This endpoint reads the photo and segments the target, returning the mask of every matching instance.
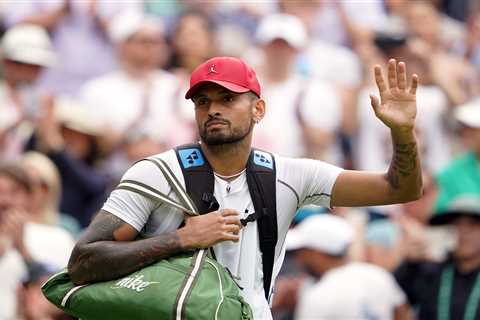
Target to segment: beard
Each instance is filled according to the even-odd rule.
[[[225,128],[221,130],[208,131],[208,122],[212,120],[219,120],[217,119],[212,119],[207,121],[201,129],[199,126],[199,132],[201,141],[207,145],[212,146],[217,146],[229,144],[234,144],[242,141],[252,132],[254,125],[253,119],[251,119],[250,123],[242,127],[232,128],[230,121],[223,120],[226,124]]]

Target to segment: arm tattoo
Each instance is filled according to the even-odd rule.
[[[68,266],[69,273],[74,283],[78,285],[92,282],[105,281],[115,279],[135,271],[143,267],[181,251],[180,241],[175,232],[168,233],[156,236],[148,239],[129,241],[115,241],[115,232],[121,227],[125,225],[125,222],[111,214],[104,212],[100,212],[75,247],[72,253]]]
[[[416,171],[417,167],[417,150],[416,143],[408,143],[404,144],[398,143],[394,143],[394,152],[392,161],[389,169],[387,175],[387,180],[394,189],[400,189],[400,181],[402,177],[405,178],[409,176]]]

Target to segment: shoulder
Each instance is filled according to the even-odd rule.
[[[174,149],[171,149],[162,153],[156,154],[149,157],[136,162],[126,171],[122,180],[129,179],[144,182],[152,181],[157,181],[158,177],[162,175],[161,171],[157,164],[159,160],[163,161],[168,166],[172,169],[172,167],[178,166],[178,163]]]
[[[471,163],[475,163],[475,157],[473,153],[466,153],[454,160],[443,170],[438,174],[437,179],[441,180],[446,179],[453,175],[456,175],[463,171],[464,167],[469,165]]]

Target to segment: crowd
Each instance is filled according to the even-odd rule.
[[[409,75],[419,74],[416,131],[423,168],[424,194],[420,200],[402,205],[366,208],[333,208],[334,215],[325,215],[329,208],[311,207],[300,208],[287,240],[286,262],[276,285],[272,308],[276,319],[480,319],[480,125],[480,3],[476,0],[281,0],[250,1],[156,0],[117,1],[97,0],[9,0],[0,2],[1,41],[0,47],[0,319],[47,320],[70,318],[44,300],[39,288],[50,275],[66,266],[74,243],[126,171],[135,161],[197,139],[193,104],[184,98],[192,69],[213,56],[237,56],[254,67],[261,84],[268,111],[254,133],[254,146],[286,156],[314,158],[352,169],[386,171],[392,153],[389,130],[375,117],[367,94],[375,93],[372,72],[374,64],[383,64],[391,58],[406,62]]]

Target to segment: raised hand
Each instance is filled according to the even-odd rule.
[[[396,131],[413,130],[415,119],[417,111],[416,102],[416,91],[418,84],[418,77],[415,73],[412,77],[410,86],[408,88],[406,66],[404,62],[397,63],[395,59],[390,59],[388,63],[388,86],[383,77],[381,68],[378,64],[374,68],[375,81],[379,90],[380,100],[375,95],[370,95],[371,104],[377,117],[387,126],[392,130]]]

